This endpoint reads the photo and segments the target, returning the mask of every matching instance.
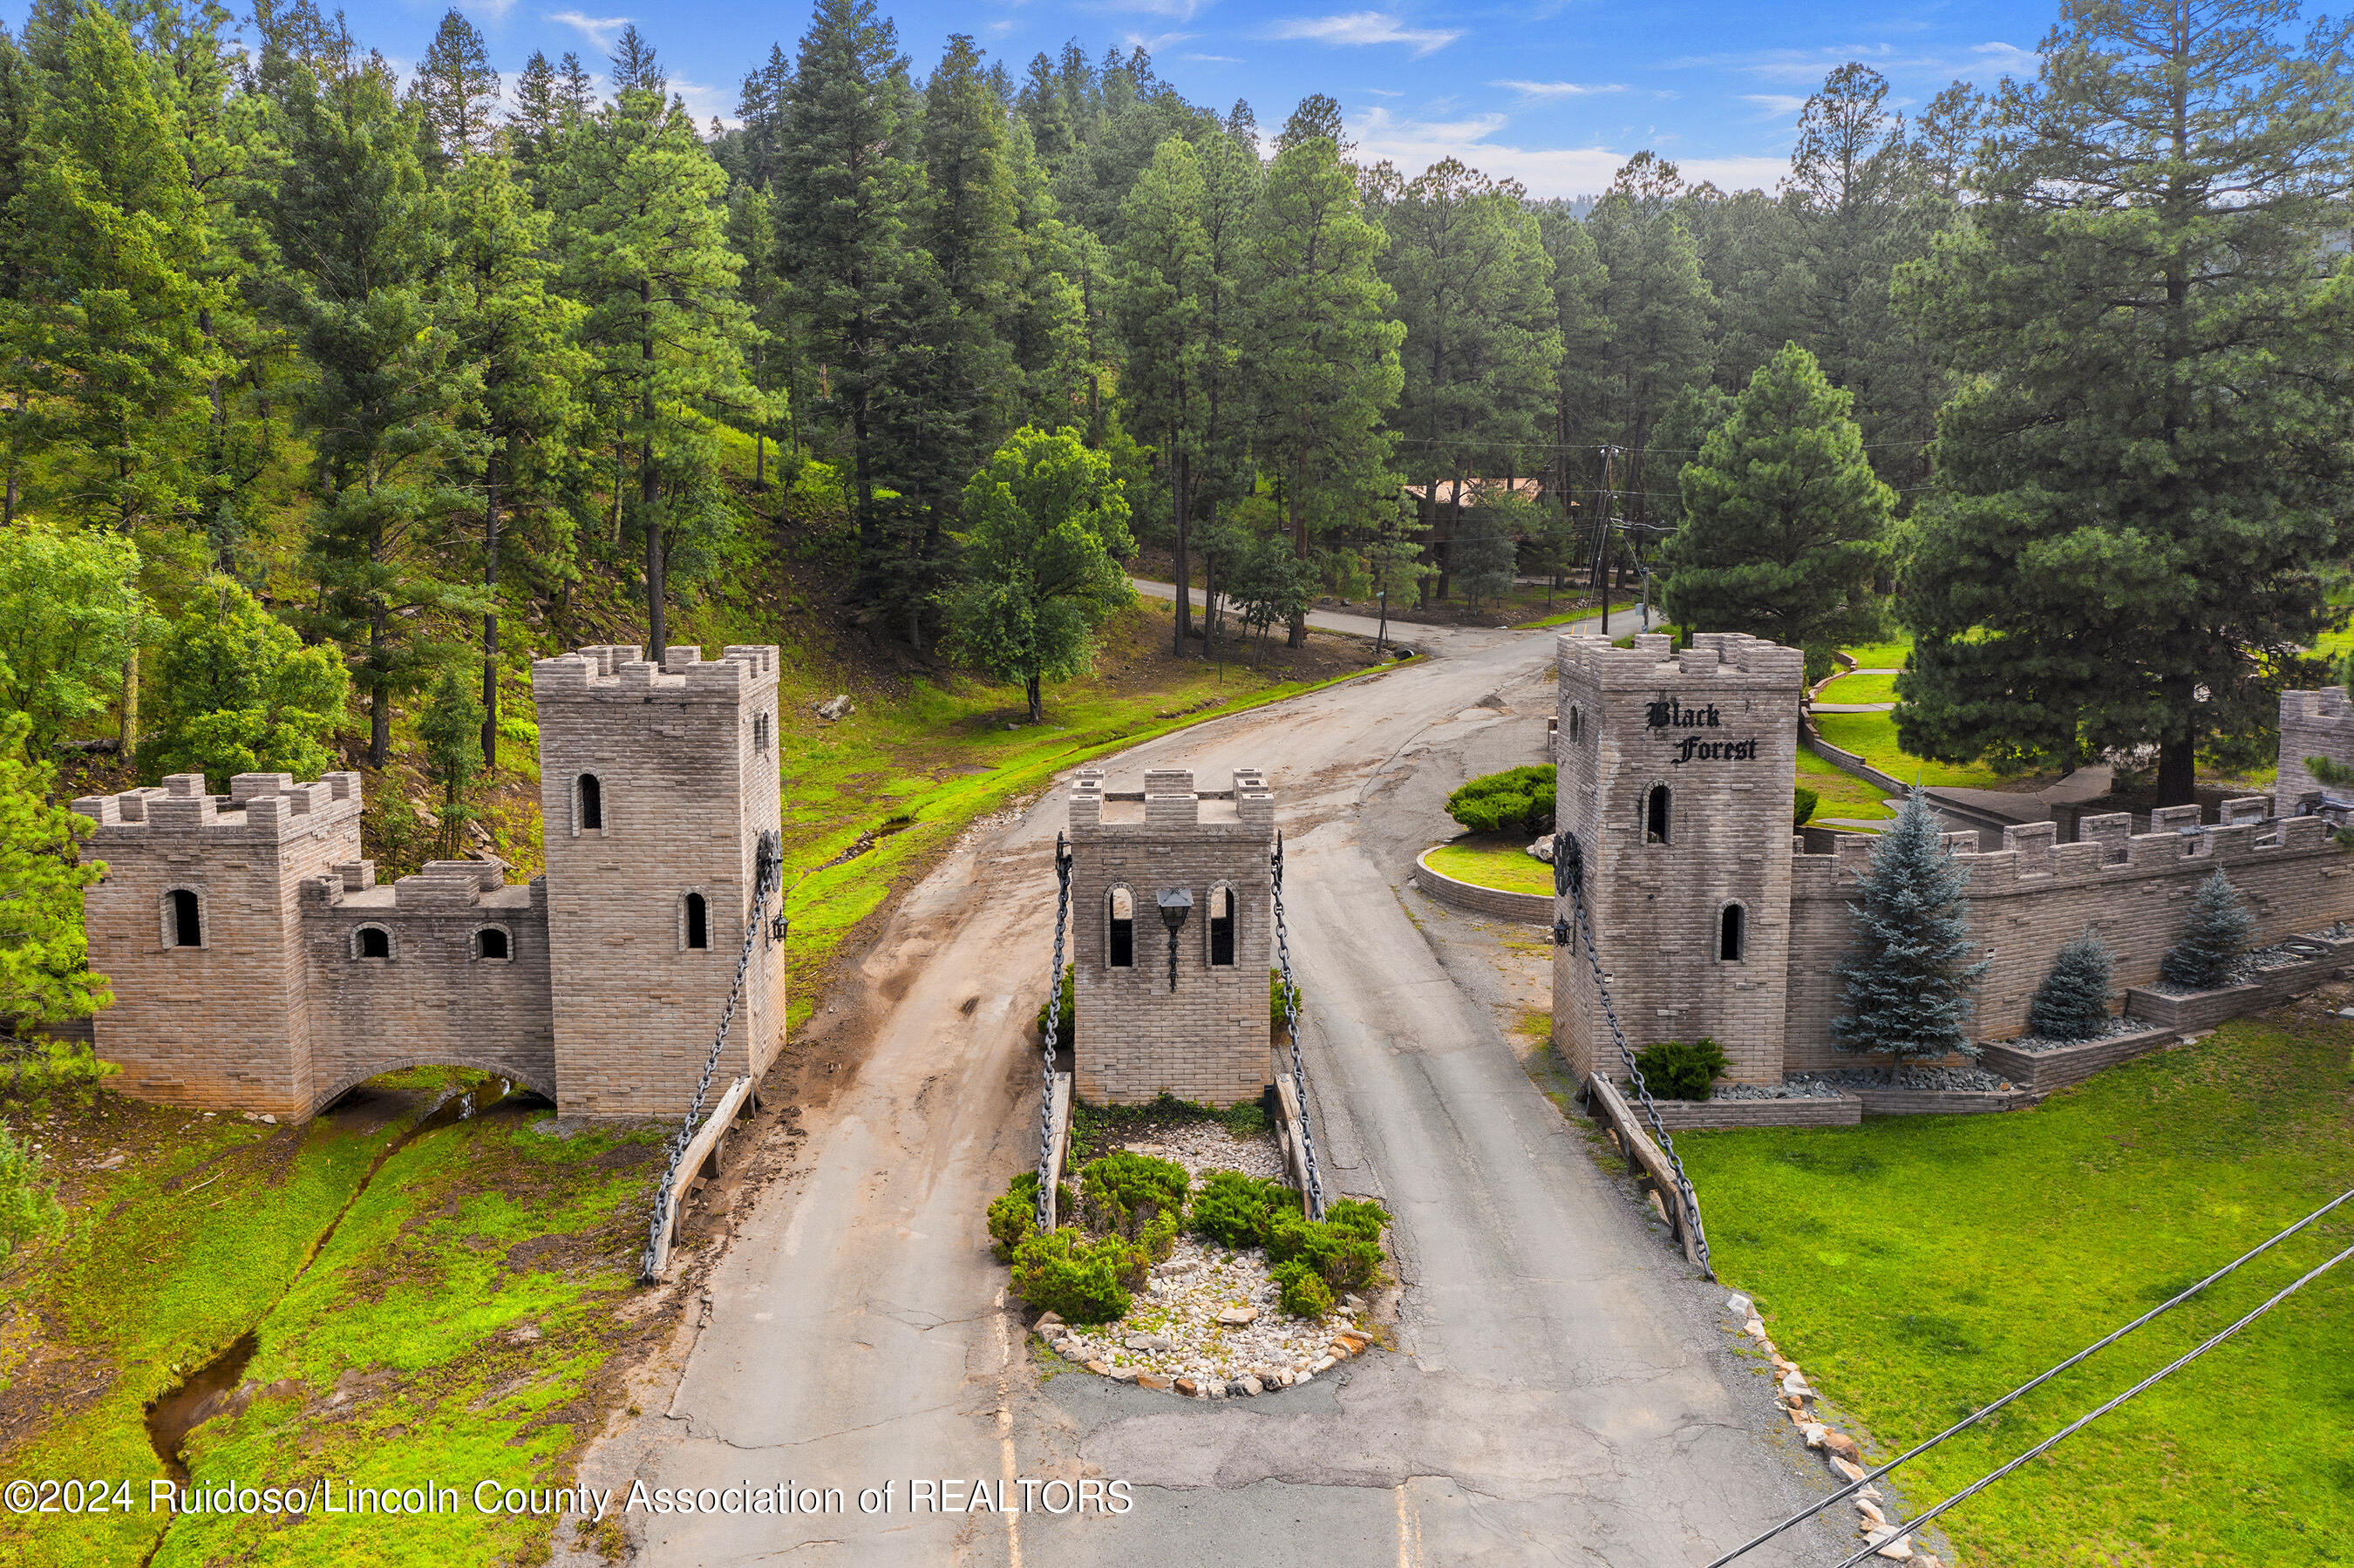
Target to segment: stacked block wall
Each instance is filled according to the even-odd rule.
[[[359,856],[360,779],[354,773],[335,773],[300,786],[286,775],[239,775],[227,796],[209,795],[202,774],[172,775],[159,787],[74,800],[72,809],[97,822],[81,853],[107,863],[106,879],[83,895],[90,965],[111,980],[117,1001],[94,1019],[95,1048],[122,1069],[115,1086],[138,1097],[189,1105],[301,1117],[314,1107],[320,1089],[312,1054],[313,1010],[301,929],[302,884]],[[174,945],[166,898],[175,887],[196,893],[200,906],[200,946]]]
[[[2354,863],[2330,842],[2328,824],[2311,817],[2197,828],[2197,806],[2154,812],[2153,832],[2135,835],[2127,813],[2085,818],[2077,842],[2059,845],[2050,822],[2007,829],[1999,852],[1962,853],[1973,940],[1991,965],[1980,981],[1971,1029],[1974,1039],[2000,1039],[2024,1033],[2028,1004],[2061,946],[2089,926],[2110,946],[2117,989],[2155,981],[2163,954],[2178,941],[2197,886],[2219,867],[2226,873],[2256,918],[2259,946],[2354,916]],[[1851,1066],[1857,1059],[1833,1049],[1829,1025],[1841,1011],[1837,967],[1852,944],[1851,901],[1857,878],[1868,866],[1872,842],[1857,836],[1830,855],[1801,855],[1794,861],[1786,1056],[1791,1072]]]
[[[694,648],[671,648],[659,667],[632,647],[598,647],[535,663],[533,683],[539,720],[555,1050],[563,1115],[680,1115],[691,1102],[733,980],[751,907],[758,836],[781,827],[776,714],[779,655],[775,646],[729,647],[719,661],[704,661]],[[783,1041],[783,948],[764,932],[758,938],[718,1079],[764,1072]],[[689,891],[703,894],[708,909],[708,947],[682,947],[680,902]],[[577,780],[593,773],[601,786],[602,829],[584,829],[578,821]]]
[[[313,1002],[313,1075],[320,1106],[371,1075],[421,1064],[456,1064],[498,1072],[554,1098],[558,1093],[555,1059],[545,882],[508,887],[498,861],[437,862],[390,887],[375,888],[370,865],[343,866],[305,885],[302,929]],[[366,959],[357,952],[362,927],[381,927],[388,937],[389,957]],[[505,933],[507,959],[482,959],[477,936],[487,927]]]
[[[2274,797],[2276,814],[2285,817],[2298,816],[2306,803],[2324,790],[2305,762],[2307,758],[2320,756],[2342,764],[2354,765],[2354,703],[2344,687],[2284,692],[2280,707],[2278,768]],[[2343,798],[2350,791],[2337,788],[2327,792]]]
[[[1803,662],[1800,652],[1741,634],[1702,634],[1679,654],[1665,635],[1647,634],[1624,650],[1594,636],[1560,638],[1557,825],[1576,836],[1585,854],[1585,889],[1617,1018],[1634,1050],[1660,1040],[1712,1037],[1726,1050],[1732,1081],[1773,1084],[1783,1075],[1784,981],[1791,953],[1791,809]],[[1620,1071],[1585,950],[1575,942],[1554,950],[1554,1039],[1576,1073]],[[1670,789],[1668,842],[1647,842],[1645,815],[1649,789],[1661,783]],[[1743,957],[1732,963],[1717,956],[1721,915],[1734,902],[1743,907]],[[1676,708],[1653,724],[1653,705],[1672,701]]]
[[[1097,1104],[1140,1104],[1162,1092],[1222,1107],[1257,1097],[1270,1081],[1268,970],[1274,956],[1268,858],[1273,834],[1273,799],[1258,774],[1237,770],[1229,799],[1198,794],[1187,770],[1149,771],[1142,800],[1107,802],[1099,772],[1082,772],[1070,797],[1076,1001],[1081,1022],[1074,1083],[1079,1097]],[[1108,964],[1109,894],[1121,885],[1130,890],[1135,914],[1134,964],[1118,969]],[[1235,893],[1235,963],[1210,965],[1209,894],[1222,883]],[[1190,892],[1193,903],[1178,939],[1177,986],[1170,990],[1169,938],[1155,900],[1161,889]]]

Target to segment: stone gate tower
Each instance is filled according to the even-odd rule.
[[[1140,794],[1106,793],[1100,771],[1081,771],[1069,799],[1076,1007],[1080,1022],[1074,1069],[1076,1096],[1097,1104],[1140,1104],[1161,1093],[1223,1107],[1258,1097],[1272,1080],[1267,979],[1273,946],[1269,871],[1275,803],[1260,774],[1238,768],[1227,790],[1197,792],[1188,769],[1150,769]]]
[[[725,1006],[750,918],[759,839],[781,828],[777,736],[778,649],[732,645],[717,662],[702,660],[698,648],[670,648],[659,667],[632,646],[599,646],[534,663],[533,685],[538,717],[556,1061],[562,1115],[678,1115],[688,1107]],[[783,1042],[785,1012],[784,946],[765,930],[758,932],[718,1080],[764,1071]]]
[[[1769,1085],[1782,1080],[1791,894],[1795,758],[1803,680],[1802,652],[1740,633],[1701,633],[1679,654],[1666,634],[1639,634],[1627,650],[1593,636],[1560,638],[1557,825],[1583,848],[1586,897],[1617,1018],[1634,1049],[1666,1039],[1714,1038],[1729,1055],[1728,1079]],[[1618,1075],[1617,1061],[1586,954],[1576,943],[1554,950],[1554,1039],[1574,1070]]]

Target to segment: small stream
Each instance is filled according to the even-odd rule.
[[[217,1414],[235,1393],[258,1346],[258,1325],[292,1290],[324,1250],[338,1227],[390,1159],[416,1139],[535,1092],[504,1079],[492,1086],[445,1096],[420,1119],[380,1151],[343,1206],[315,1241],[281,1294],[264,1308],[249,1329],[145,1407],[145,1425],[152,1446],[164,1472],[174,1482],[184,1486],[190,1478],[186,1461],[186,1441],[194,1429]]]

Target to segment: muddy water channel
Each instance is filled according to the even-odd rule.
[[[321,1117],[344,1136],[358,1136],[429,1106],[425,1114],[379,1152],[334,1217],[322,1232],[280,1296],[262,1309],[254,1325],[145,1408],[145,1424],[150,1442],[166,1474],[178,1485],[189,1481],[185,1454],[189,1435],[206,1421],[242,1404],[240,1394],[244,1371],[257,1350],[259,1326],[318,1260],[344,1220],[393,1156],[425,1134],[483,1114],[500,1106],[546,1103],[532,1091],[501,1079],[468,1090],[445,1092],[437,1098],[420,1091],[356,1089]]]

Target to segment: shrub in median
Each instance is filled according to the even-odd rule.
[[[1272,1218],[1287,1209],[1297,1210],[1298,1200],[1292,1190],[1275,1181],[1255,1179],[1235,1171],[1225,1171],[1211,1173],[1192,1205],[1191,1228],[1198,1235],[1230,1249],[1264,1245]]]
[[[1268,1226],[1266,1252],[1273,1265],[1304,1261],[1334,1292],[1367,1289],[1379,1279],[1381,1257],[1378,1243],[1380,1225],[1388,1216],[1375,1205],[1365,1204],[1352,1210],[1346,1224],[1310,1221],[1295,1213],[1278,1215]],[[1378,1215],[1368,1230],[1366,1220]]]
[[[1649,1089],[1655,1097],[1684,1100],[1708,1099],[1712,1081],[1730,1065],[1722,1048],[1709,1036],[1693,1043],[1660,1042],[1647,1047],[1636,1056],[1636,1064]]]
[[[1190,1184],[1188,1174],[1180,1164],[1119,1150],[1089,1162],[1081,1171],[1083,1214],[1088,1227],[1097,1231],[1115,1233],[1129,1240],[1141,1239],[1147,1225],[1164,1211],[1172,1216],[1172,1224],[1184,1213]]]
[[[1074,1049],[1076,1036],[1075,965],[1067,965],[1066,969],[1062,984],[1062,1006],[1057,1023],[1057,1055],[1062,1057]],[[1047,1022],[1048,1004],[1042,1001],[1034,1016],[1034,1026],[1042,1044]],[[1063,1070],[1067,1070],[1067,1058],[1061,1065]]]
[[[998,1261],[1008,1262],[1023,1240],[1036,1232],[1037,1171],[1025,1170],[1014,1176],[1005,1193],[989,1204],[986,1222]],[[1070,1212],[1076,1202],[1068,1187],[1058,1185],[1056,1198],[1059,1212]]]
[[[1034,1308],[1055,1312],[1071,1323],[1096,1324],[1114,1320],[1128,1312],[1132,1298],[1122,1279],[1140,1274],[1141,1253],[1117,1235],[1091,1240],[1075,1228],[1064,1227],[1050,1233],[1031,1233],[1013,1251],[1011,1288]]]
[[[1311,1265],[1304,1259],[1293,1259],[1275,1266],[1270,1274],[1278,1287],[1280,1303],[1285,1312],[1295,1317],[1309,1319],[1321,1318],[1331,1310],[1335,1300],[1331,1290]]]
[[[1534,834],[1553,831],[1557,769],[1551,764],[1516,768],[1469,780],[1451,794],[1446,806],[1449,815],[1473,832],[1510,832]]]

